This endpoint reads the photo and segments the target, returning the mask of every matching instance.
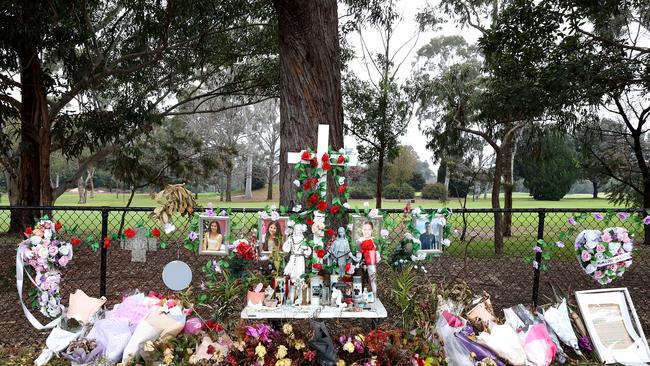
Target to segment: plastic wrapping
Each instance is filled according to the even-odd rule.
[[[525,332],[520,332],[520,338],[522,339],[527,360],[530,365],[537,366],[548,366],[555,359],[556,347],[548,333],[544,324],[534,324]]]
[[[437,332],[444,345],[444,351],[450,365],[459,366],[473,366],[474,363],[470,356],[470,351],[465,346],[461,340],[455,336],[455,333],[461,329],[466,323],[460,318],[445,310],[438,319],[436,325]]]
[[[546,326],[547,331],[553,342],[556,346],[556,361],[561,364],[564,364],[567,360],[567,356],[556,333],[545,321],[543,313],[543,309],[540,307],[538,310],[537,316],[542,323]]]
[[[487,347],[494,352],[501,358],[505,360],[509,363],[515,366],[523,366],[526,362],[526,354],[519,338],[515,331],[507,324],[499,325],[490,324],[491,327],[490,332],[481,332],[477,338],[477,343],[478,343]]]
[[[94,298],[87,295],[81,290],[77,289],[74,293],[69,295],[69,306],[67,312],[67,317],[75,319],[81,323],[88,323],[96,312],[100,310],[106,301],[106,297],[98,298]]]
[[[149,306],[145,302],[145,296],[142,292],[137,294],[124,298],[122,303],[118,304],[110,311],[106,313],[106,319],[112,319],[123,318],[128,319],[131,327],[131,331],[134,332],[138,324],[149,314],[150,310]]]
[[[455,333],[456,336],[468,351],[474,353],[475,357],[474,358],[475,361],[482,361],[486,359],[494,360],[497,366],[505,366],[505,363],[498,359],[497,355],[493,352],[487,348],[477,343],[470,339],[473,335],[473,329],[469,326],[464,326],[459,332]]]
[[[122,354],[131,337],[131,332],[128,319],[124,318],[119,318],[117,319],[104,319],[98,320],[86,338],[91,339],[95,339],[99,347],[103,348],[102,356],[112,363],[120,361],[122,357]]]
[[[578,345],[578,340],[572,327],[565,298],[563,298],[561,302],[556,306],[551,307],[544,312],[544,320],[554,331],[562,342],[572,348],[578,355],[582,355]]]
[[[35,365],[40,366],[46,365],[50,360],[54,354],[62,351],[67,348],[70,343],[71,342],[79,337],[83,334],[83,328],[73,332],[62,329],[59,325],[58,327],[53,328],[50,334],[46,340],[46,349],[44,349],[38,358],[34,361]]]

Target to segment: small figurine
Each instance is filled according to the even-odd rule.
[[[271,300],[275,292],[273,288],[269,285],[268,285],[265,290],[265,299],[267,300]]]
[[[335,287],[332,288],[331,301],[332,305],[335,306],[339,307],[339,308],[348,306],[343,301],[343,295],[340,289],[339,289]]]
[[[346,235],[346,231],[344,227],[339,227],[338,230],[337,237],[329,248],[326,256],[328,259],[329,263],[336,262],[338,265],[339,274],[341,275],[345,274],[345,269],[349,258],[353,259],[354,257],[350,250],[350,246]]]
[[[282,249],[286,253],[290,253],[290,257],[284,269],[284,274],[289,276],[294,283],[298,281],[305,272],[305,261],[306,257],[310,256],[313,250],[307,245],[307,241],[303,234],[307,229],[305,224],[296,224],[292,233],[285,242]]]
[[[323,241],[324,235],[325,225],[323,221],[317,219],[311,227],[311,229],[313,236],[313,242],[315,247],[322,247],[323,245]]]
[[[366,267],[371,288],[373,294],[377,294],[376,275],[376,264],[380,261],[380,256],[374,243],[372,235],[374,227],[371,221],[364,221],[362,228],[362,236],[359,240],[361,250]]]

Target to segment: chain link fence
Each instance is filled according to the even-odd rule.
[[[511,215],[511,232],[504,237],[503,254],[495,254],[494,235],[494,211],[489,209],[455,210],[449,221],[453,227],[452,244],[439,256],[426,263],[427,273],[421,273],[433,282],[446,284],[458,279],[464,280],[478,293],[485,291],[490,294],[496,311],[517,304],[548,303],[552,293],[550,284],[566,292],[602,287],[582,271],[575,256],[573,243],[567,241],[565,248],[554,248],[551,260],[544,262],[551,267],[546,271],[536,270],[522,259],[532,254],[538,237],[554,243],[569,226],[568,219],[582,213],[603,212],[607,209],[570,210],[532,209],[500,210],[500,214]],[[63,273],[62,295],[65,303],[70,292],[80,289],[92,296],[106,295],[109,305],[119,302],[123,296],[136,290],[166,292],[161,276],[163,267],[172,260],[181,260],[189,264],[194,273],[193,286],[200,287],[202,282],[201,268],[211,257],[190,252],[182,246],[188,234],[189,221],[185,218],[173,217],[178,230],[168,235],[163,233],[160,239],[169,243],[168,248],[147,253],[146,263],[131,262],[131,253],[114,241],[108,249],[101,249],[95,252],[86,247],[77,247],[72,260]],[[34,218],[49,214],[68,228],[75,228],[77,236],[85,238],[91,236],[98,240],[124,229],[141,225],[148,228],[160,227],[159,223],[148,218],[152,208],[85,207],[18,208],[4,206],[0,208],[0,232],[7,232],[10,226],[10,210],[30,210]],[[8,335],[0,343],[11,344],[26,342],[32,344],[41,343],[47,334],[33,329],[22,314],[15,286],[15,250],[21,239],[17,234],[0,234],[0,242],[6,255],[1,257],[0,308],[0,324]],[[624,221],[615,218],[609,225],[626,227],[637,239],[633,265],[623,278],[606,287],[629,287],[645,329],[650,325],[650,290],[648,249],[643,243],[643,231],[636,229],[630,220]],[[232,208],[231,217],[233,237],[242,237],[258,226],[258,208]],[[386,221],[393,221],[395,226],[389,236],[390,242],[396,243],[405,235],[407,216],[400,210],[383,210]],[[604,224],[591,217],[578,224],[578,231],[589,228],[604,230]],[[642,210],[625,210],[631,214],[641,214]]]

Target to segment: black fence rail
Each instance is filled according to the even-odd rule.
[[[544,304],[552,293],[550,285],[567,292],[602,287],[583,272],[576,259],[573,244],[574,237],[568,238],[563,248],[554,248],[551,260],[545,261],[537,254],[537,260],[551,267],[544,272],[523,261],[524,256],[534,256],[533,248],[539,238],[554,243],[569,226],[568,219],[584,213],[606,212],[606,209],[519,209],[494,211],[490,209],[457,209],[449,219],[454,229],[450,245],[441,256],[433,258],[422,275],[435,282],[448,283],[456,279],[463,279],[476,291],[487,291],[492,297],[492,301],[497,309],[521,303]],[[131,262],[131,253],[114,241],[109,248],[93,252],[85,247],[79,247],[64,273],[63,294],[65,300],[69,292],[80,289],[92,296],[104,295],[113,303],[119,301],[121,297],[136,289],[165,292],[161,277],[163,266],[170,261],[179,259],[188,263],[194,271],[193,286],[201,287],[201,267],[212,257],[199,255],[184,249],[183,243],[188,234],[189,221],[185,218],[173,217],[177,230],[160,238],[169,244],[169,248],[147,253],[147,261],[143,263]],[[151,207],[18,207],[0,206],[0,233],[9,231],[11,210],[29,210],[35,219],[47,213],[68,228],[75,228],[79,237],[93,236],[99,240],[123,229],[142,225],[148,228],[160,227],[160,223],[149,218]],[[650,289],[648,249],[643,243],[643,227],[639,230],[631,221],[614,218],[609,226],[623,226],[637,238],[633,266],[622,278],[607,287],[629,287],[646,330],[650,324]],[[0,269],[3,275],[0,287],[0,324],[18,333],[30,327],[23,319],[15,289],[15,248],[21,239],[19,234],[0,234],[0,244],[8,255],[0,256]],[[236,237],[245,236],[258,225],[258,208],[231,208],[232,234]],[[389,241],[396,243],[404,236],[406,228],[405,221],[412,219],[404,215],[401,209],[382,209],[386,221],[392,221],[395,227],[389,235]],[[511,215],[511,227],[504,239],[503,253],[495,255],[494,232],[494,214]],[[605,225],[591,216],[577,225],[578,232],[584,229],[604,229]],[[642,215],[644,210],[636,209],[619,210],[632,215]]]

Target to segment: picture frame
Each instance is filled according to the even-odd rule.
[[[360,215],[351,215],[352,231],[352,235],[351,233],[353,243],[357,243],[362,236],[362,228],[364,223],[368,222],[372,223],[373,229],[372,238],[377,239],[381,237],[381,231],[383,227],[383,216],[368,217]]]
[[[199,255],[226,256],[228,253],[228,239],[230,235],[230,218],[226,216],[213,216],[201,215],[199,218]],[[206,237],[209,233],[213,222],[217,223],[216,229],[217,233],[217,237]],[[219,246],[218,250],[214,250],[214,246]]]
[[[429,254],[442,253],[442,242],[444,239],[444,225],[438,217],[424,215],[420,215],[413,218],[413,223],[419,234],[417,238],[421,242],[421,247],[418,253],[424,253]]]
[[[271,249],[267,241],[268,235],[267,235],[269,227],[273,224],[277,224],[276,238],[277,244],[281,250],[283,244],[286,239],[285,231],[290,217],[286,216],[280,216],[277,220],[273,220],[270,218],[265,219],[261,218],[258,219],[258,241],[257,239],[258,250],[261,255],[267,257],[271,254]]]
[[[577,304],[592,342],[596,354],[602,363],[609,364],[615,363],[628,364],[640,364],[650,362],[650,350],[631,298],[627,288],[615,288],[611,289],[604,289],[580,291],[575,292]]]

